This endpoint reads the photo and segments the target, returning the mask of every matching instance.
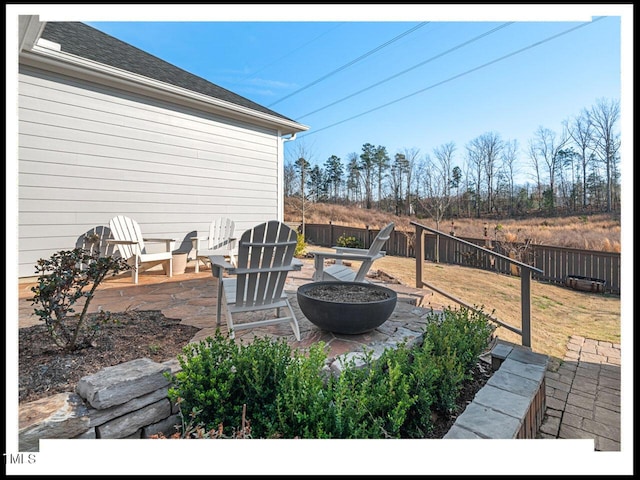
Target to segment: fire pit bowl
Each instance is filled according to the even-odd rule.
[[[389,288],[374,284],[357,282],[324,281],[310,283],[300,286],[297,291],[297,298],[300,309],[307,319],[321,329],[341,334],[359,334],[373,330],[383,324],[391,315],[397,303],[397,293]]]

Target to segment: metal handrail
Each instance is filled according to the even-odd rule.
[[[477,245],[415,222],[411,221],[416,230],[415,242],[416,274],[416,288],[427,287],[448,298],[478,313],[478,309],[424,281],[423,276],[423,264],[425,260],[425,247],[424,236],[426,231],[436,234],[436,249],[439,242],[439,236],[443,236],[476,249],[494,257],[500,258],[511,264],[519,266],[521,270],[521,328],[514,327],[494,317],[483,312],[489,319],[501,325],[511,331],[521,336],[523,346],[531,348],[531,280],[532,272],[544,273],[544,271]],[[436,251],[434,258],[439,258]]]

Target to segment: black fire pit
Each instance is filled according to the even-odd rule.
[[[299,306],[306,318],[321,329],[341,334],[359,334],[373,330],[383,324],[391,315],[397,303],[397,293],[389,288],[369,283],[329,281],[308,283],[299,287],[297,291],[297,298]]]

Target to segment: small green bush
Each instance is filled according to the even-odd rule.
[[[297,235],[297,241],[296,248],[293,256],[297,258],[304,257],[306,253],[306,249],[307,245],[303,234],[298,232]]]
[[[353,359],[346,363],[340,376],[334,379],[330,388],[335,412],[335,438],[355,438],[360,439],[379,438],[402,438],[402,429],[407,419],[410,410],[417,400],[412,388],[412,378],[408,376],[410,353],[405,347],[392,350],[386,350],[377,361],[371,361],[371,352],[365,352],[367,356],[365,366],[356,368]]]
[[[252,438],[426,438],[432,429],[431,417],[434,412],[451,413],[463,382],[468,379],[478,357],[487,347],[493,328],[482,313],[461,309],[429,314],[422,345],[409,348],[404,344],[385,350],[376,361],[371,351],[364,352],[364,365],[356,367],[354,358],[344,363],[339,377],[328,373],[325,368],[327,359],[325,345],[320,341],[305,351],[292,350],[284,340],[275,341],[268,338],[257,338],[249,345],[239,344],[217,331],[214,337],[185,348],[179,359],[182,369],[174,375],[169,394],[174,401],[180,398],[186,411],[191,411],[197,418],[193,420],[209,431],[223,425],[240,425],[249,420]],[[226,428],[219,436],[233,437],[234,431]]]
[[[480,354],[487,346],[494,328],[486,319],[481,308],[477,311],[462,308],[458,310],[446,309],[440,314],[432,314],[431,321],[426,325],[425,336],[422,351],[430,357],[433,364],[437,366],[439,374],[434,380],[436,396],[435,405],[438,410],[445,412],[451,412],[455,407],[455,402],[462,384],[465,380],[469,378],[470,372]]]
[[[336,242],[337,246],[348,248],[364,248],[364,244],[360,240],[354,236],[341,235]]]
[[[109,312],[102,312],[96,316],[94,322],[88,322],[88,308],[98,286],[109,275],[114,276],[120,272],[131,268],[123,258],[101,257],[99,251],[91,252],[80,247],[72,250],[55,252],[49,259],[39,259],[35,270],[39,275],[37,285],[30,289],[35,293],[32,305],[41,306],[34,308],[34,312],[46,325],[48,332],[57,346],[66,351],[73,351],[91,344],[91,339],[100,331],[102,325],[109,321]],[[81,314],[75,315],[74,305],[81,299],[85,299]],[[84,287],[90,287],[87,292]]]
[[[271,435],[286,438],[331,438],[334,432],[331,398],[326,389],[329,372],[323,374],[323,368],[327,359],[325,343],[319,342],[310,346],[309,351],[294,350],[286,369],[276,398],[277,426]]]

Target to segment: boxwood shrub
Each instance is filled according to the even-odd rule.
[[[330,373],[327,367],[327,348],[321,341],[305,349],[293,349],[283,340],[256,337],[249,345],[233,340],[217,331],[214,336],[186,347],[178,358],[182,369],[171,377],[170,399],[179,403],[181,410],[199,412],[194,421],[206,430],[222,430],[225,436],[233,437],[238,426],[248,421],[252,438],[426,438],[432,429],[432,413],[451,413],[463,383],[469,378],[479,356],[487,347],[494,328],[482,313],[462,308],[430,313],[421,343],[410,348],[405,344],[386,349],[379,358],[373,360],[372,351],[364,351],[365,365],[356,367],[354,360],[346,361],[339,376]]]

